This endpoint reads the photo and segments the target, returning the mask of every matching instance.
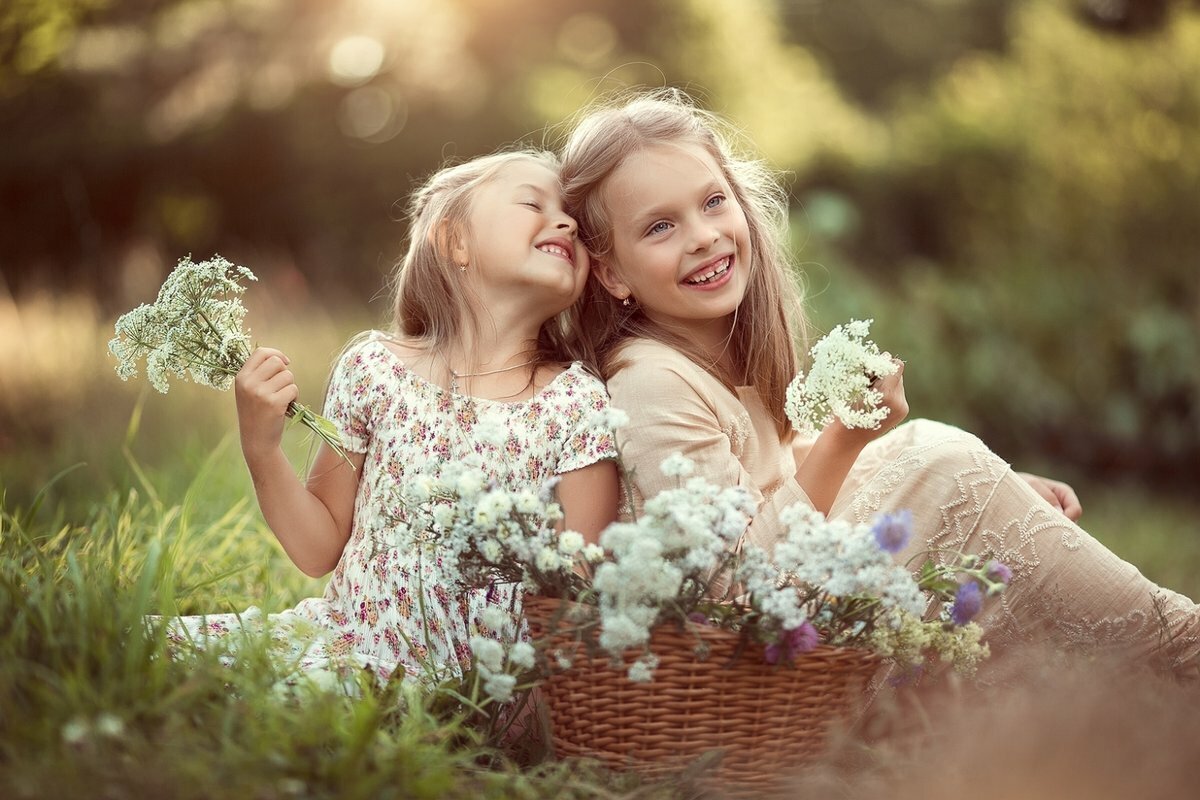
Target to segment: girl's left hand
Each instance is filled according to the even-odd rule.
[[[1076,521],[1082,516],[1082,506],[1074,490],[1068,484],[1028,473],[1016,473],[1022,478],[1044,499],[1067,517],[1070,521]]]

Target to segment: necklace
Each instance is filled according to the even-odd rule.
[[[459,395],[459,379],[486,376],[510,371],[533,364],[539,360],[535,358],[525,362],[502,368],[487,371],[483,371],[471,373],[460,373],[456,371],[447,363],[447,369],[451,375],[451,379],[449,389],[452,394]]]

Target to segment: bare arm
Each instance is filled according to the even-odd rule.
[[[287,405],[299,396],[286,356],[278,350],[260,348],[253,353],[234,380],[242,449],[263,515],[291,560],[307,575],[318,577],[331,571],[338,561],[350,534],[355,497],[364,454],[347,453],[354,469],[327,445],[321,445],[306,483],[302,483],[280,447]]]
[[[619,490],[618,472],[615,462],[606,460],[564,473],[557,487],[559,500],[564,512],[564,528],[581,533],[587,543],[598,543],[601,532],[616,519]]]

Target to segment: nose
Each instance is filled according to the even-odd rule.
[[[560,216],[555,225],[556,230],[565,231],[569,233],[573,238],[577,233],[578,225],[574,218],[564,214]]]
[[[710,225],[701,224],[696,226],[693,233],[691,252],[701,251],[710,247],[718,241],[721,235],[718,229]]]

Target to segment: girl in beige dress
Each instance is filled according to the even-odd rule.
[[[633,508],[669,485],[657,468],[663,457],[678,451],[695,461],[697,473],[718,484],[745,486],[761,504],[745,539],[769,548],[785,534],[778,512],[795,502],[809,505],[834,518],[866,523],[882,512],[911,509],[916,534],[899,558],[906,560],[925,550],[962,551],[999,559],[1014,572],[1008,591],[979,618],[993,647],[1018,639],[1131,651],[1134,656],[1181,673],[1195,671],[1200,660],[1200,609],[1189,599],[1152,583],[1074,524],[1082,509],[1069,486],[1035,476],[1017,474],[974,435],[926,419],[900,424],[908,412],[903,389],[904,364],[877,385],[890,416],[877,430],[850,429],[835,421],[814,437],[797,436],[783,411],[785,390],[799,368],[794,344],[805,327],[786,252],[786,194],[762,163],[735,154],[727,127],[674,90],[647,95],[589,113],[578,123],[564,149],[564,194],[593,258],[593,271],[580,303],[614,405],[632,420],[620,433]]]

